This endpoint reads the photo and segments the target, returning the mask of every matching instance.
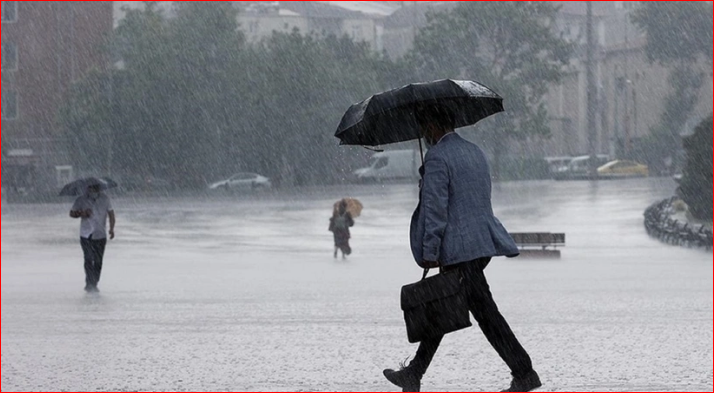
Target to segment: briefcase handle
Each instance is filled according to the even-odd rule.
[[[425,280],[427,276],[430,269],[428,268],[424,268],[423,277],[422,275],[422,280]],[[440,265],[439,270],[439,272],[442,273],[443,271],[442,267]]]

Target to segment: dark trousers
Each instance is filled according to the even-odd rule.
[[[95,240],[91,239],[80,238],[80,241],[84,256],[85,281],[88,287],[96,287],[100,279],[105,249],[107,241],[106,239]]]
[[[509,367],[514,377],[519,377],[523,376],[532,370],[532,363],[530,357],[518,341],[507,322],[500,312],[492,297],[484,272],[485,267],[490,262],[490,257],[446,267],[444,271],[459,270],[463,276],[465,288],[469,309],[489,342]],[[443,338],[443,336],[433,339],[422,341],[415,356],[409,367],[420,377],[424,375],[436,352]]]

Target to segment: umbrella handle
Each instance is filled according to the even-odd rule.
[[[420,153],[421,160],[422,166],[424,163],[424,156],[422,144],[422,138],[418,138]]]

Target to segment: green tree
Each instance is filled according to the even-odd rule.
[[[713,43],[712,6],[711,2],[690,2],[640,2],[639,7],[632,13],[632,20],[645,31],[647,38],[646,52],[650,61],[659,63],[667,66],[680,63],[694,63],[704,57],[711,65]]]
[[[169,177],[183,185],[201,185],[211,173],[217,172],[226,155],[220,136],[231,128],[227,120],[235,110],[232,106],[237,96],[235,89],[241,80],[236,73],[239,66],[235,57],[245,43],[236,23],[236,12],[230,4],[219,2],[179,4],[174,18],[165,18],[150,1],[144,10],[130,10],[117,28],[111,48],[116,59],[121,61],[123,66],[101,75],[91,76],[79,83],[73,92],[72,104],[62,112],[66,131],[76,139],[97,141],[110,147],[113,167],[121,174],[139,178],[154,175]],[[92,152],[77,156],[81,165],[97,168],[102,157],[95,157],[97,149],[85,149]]]
[[[448,12],[429,15],[428,25],[418,33],[413,51],[407,57],[416,70],[417,76],[424,79],[450,77],[460,77],[473,78],[493,88],[504,96],[506,107],[510,114],[506,120],[509,135],[516,137],[535,134],[548,135],[548,127],[543,116],[545,108],[542,99],[549,86],[560,81],[572,51],[572,45],[554,34],[552,28],[558,7],[542,2],[464,2]]]
[[[632,13],[632,20],[646,33],[647,39],[646,53],[650,62],[658,63],[671,69],[669,79],[670,91],[665,100],[665,107],[660,117],[659,124],[652,128],[645,144],[647,148],[643,157],[655,172],[664,170],[663,159],[672,158],[675,166],[679,166],[680,132],[690,117],[698,101],[701,87],[707,74],[711,74],[713,35],[712,18],[712,6],[710,2],[641,2],[639,7]]]
[[[264,171],[299,183],[313,183],[338,181],[345,178],[354,149],[336,149],[337,139],[332,136],[341,116],[349,105],[363,99],[381,89],[378,69],[384,60],[372,52],[366,44],[356,43],[345,37],[339,38],[332,36],[322,38],[312,35],[302,35],[297,31],[288,34],[276,33],[253,48],[253,59],[250,64],[251,84],[251,108],[247,128],[253,130],[250,137],[253,157],[251,161],[258,163]]]
[[[84,169],[90,169],[96,173],[109,173],[107,156],[111,147],[110,143],[113,124],[113,116],[109,93],[111,84],[110,75],[95,70],[89,73],[79,82],[72,86],[71,97],[68,104],[60,109],[60,122],[66,131],[69,141],[69,148],[73,153],[74,166]]]
[[[355,154],[356,148],[337,149],[333,133],[347,106],[381,90],[391,63],[369,49],[367,44],[354,42],[346,37],[303,35],[298,32],[279,34],[249,46],[236,22],[236,10],[228,3],[187,3],[178,4],[175,17],[167,18],[148,2],[144,10],[130,10],[117,29],[111,46],[114,56],[122,66],[109,72],[92,75],[77,84],[62,114],[62,123],[72,139],[84,141],[87,151],[77,155],[77,161],[88,167],[111,167],[122,175],[138,177],[152,175],[170,178],[183,186],[199,186],[238,170],[255,171],[287,183],[321,183],[341,181],[363,155]]]
[[[496,151],[495,173],[499,169],[498,159],[504,152],[507,138],[523,138],[529,136],[549,136],[548,115],[543,100],[549,86],[561,80],[573,50],[572,45],[555,34],[552,28],[558,8],[545,2],[462,2],[451,11],[428,15],[428,25],[417,34],[413,51],[405,59],[416,71],[416,78],[425,80],[449,77],[474,79],[492,88],[504,97],[505,115],[498,115],[495,121],[488,121],[479,126]]]
[[[686,162],[683,173],[683,177],[680,189],[680,194],[689,207],[689,211],[695,218],[703,220],[712,220],[712,212],[713,168],[712,156],[713,124],[711,116],[696,127],[694,134],[684,139],[684,147],[686,151]]]
[[[130,10],[117,29],[112,42],[106,47],[116,60],[121,60],[122,67],[104,72],[97,71],[89,74],[74,85],[65,105],[60,111],[60,122],[76,152],[74,165],[82,169],[109,172],[112,168],[122,175],[128,172],[140,177],[152,172],[154,162],[164,129],[151,124],[159,112],[156,104],[164,104],[161,80],[166,77],[168,32],[165,19],[155,8],[155,4],[148,2],[144,11]]]
[[[680,134],[683,127],[687,122],[698,101],[698,94],[703,82],[704,75],[698,72],[694,72],[688,67],[676,68],[671,70],[668,80],[671,90],[664,102],[664,108],[659,123],[650,129],[650,134],[644,139],[642,148],[632,153],[634,159],[646,162],[653,173],[667,173],[671,170],[668,166],[679,167],[681,139]],[[672,159],[670,166],[664,163]]]

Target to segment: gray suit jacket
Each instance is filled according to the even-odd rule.
[[[516,244],[493,213],[491,202],[491,181],[489,167],[484,153],[478,146],[467,141],[454,132],[446,135],[443,139],[428,151],[425,158],[419,204],[412,217],[410,232],[412,254],[419,265],[425,260],[441,262],[442,267],[485,257],[504,256],[514,257],[519,254]]]

